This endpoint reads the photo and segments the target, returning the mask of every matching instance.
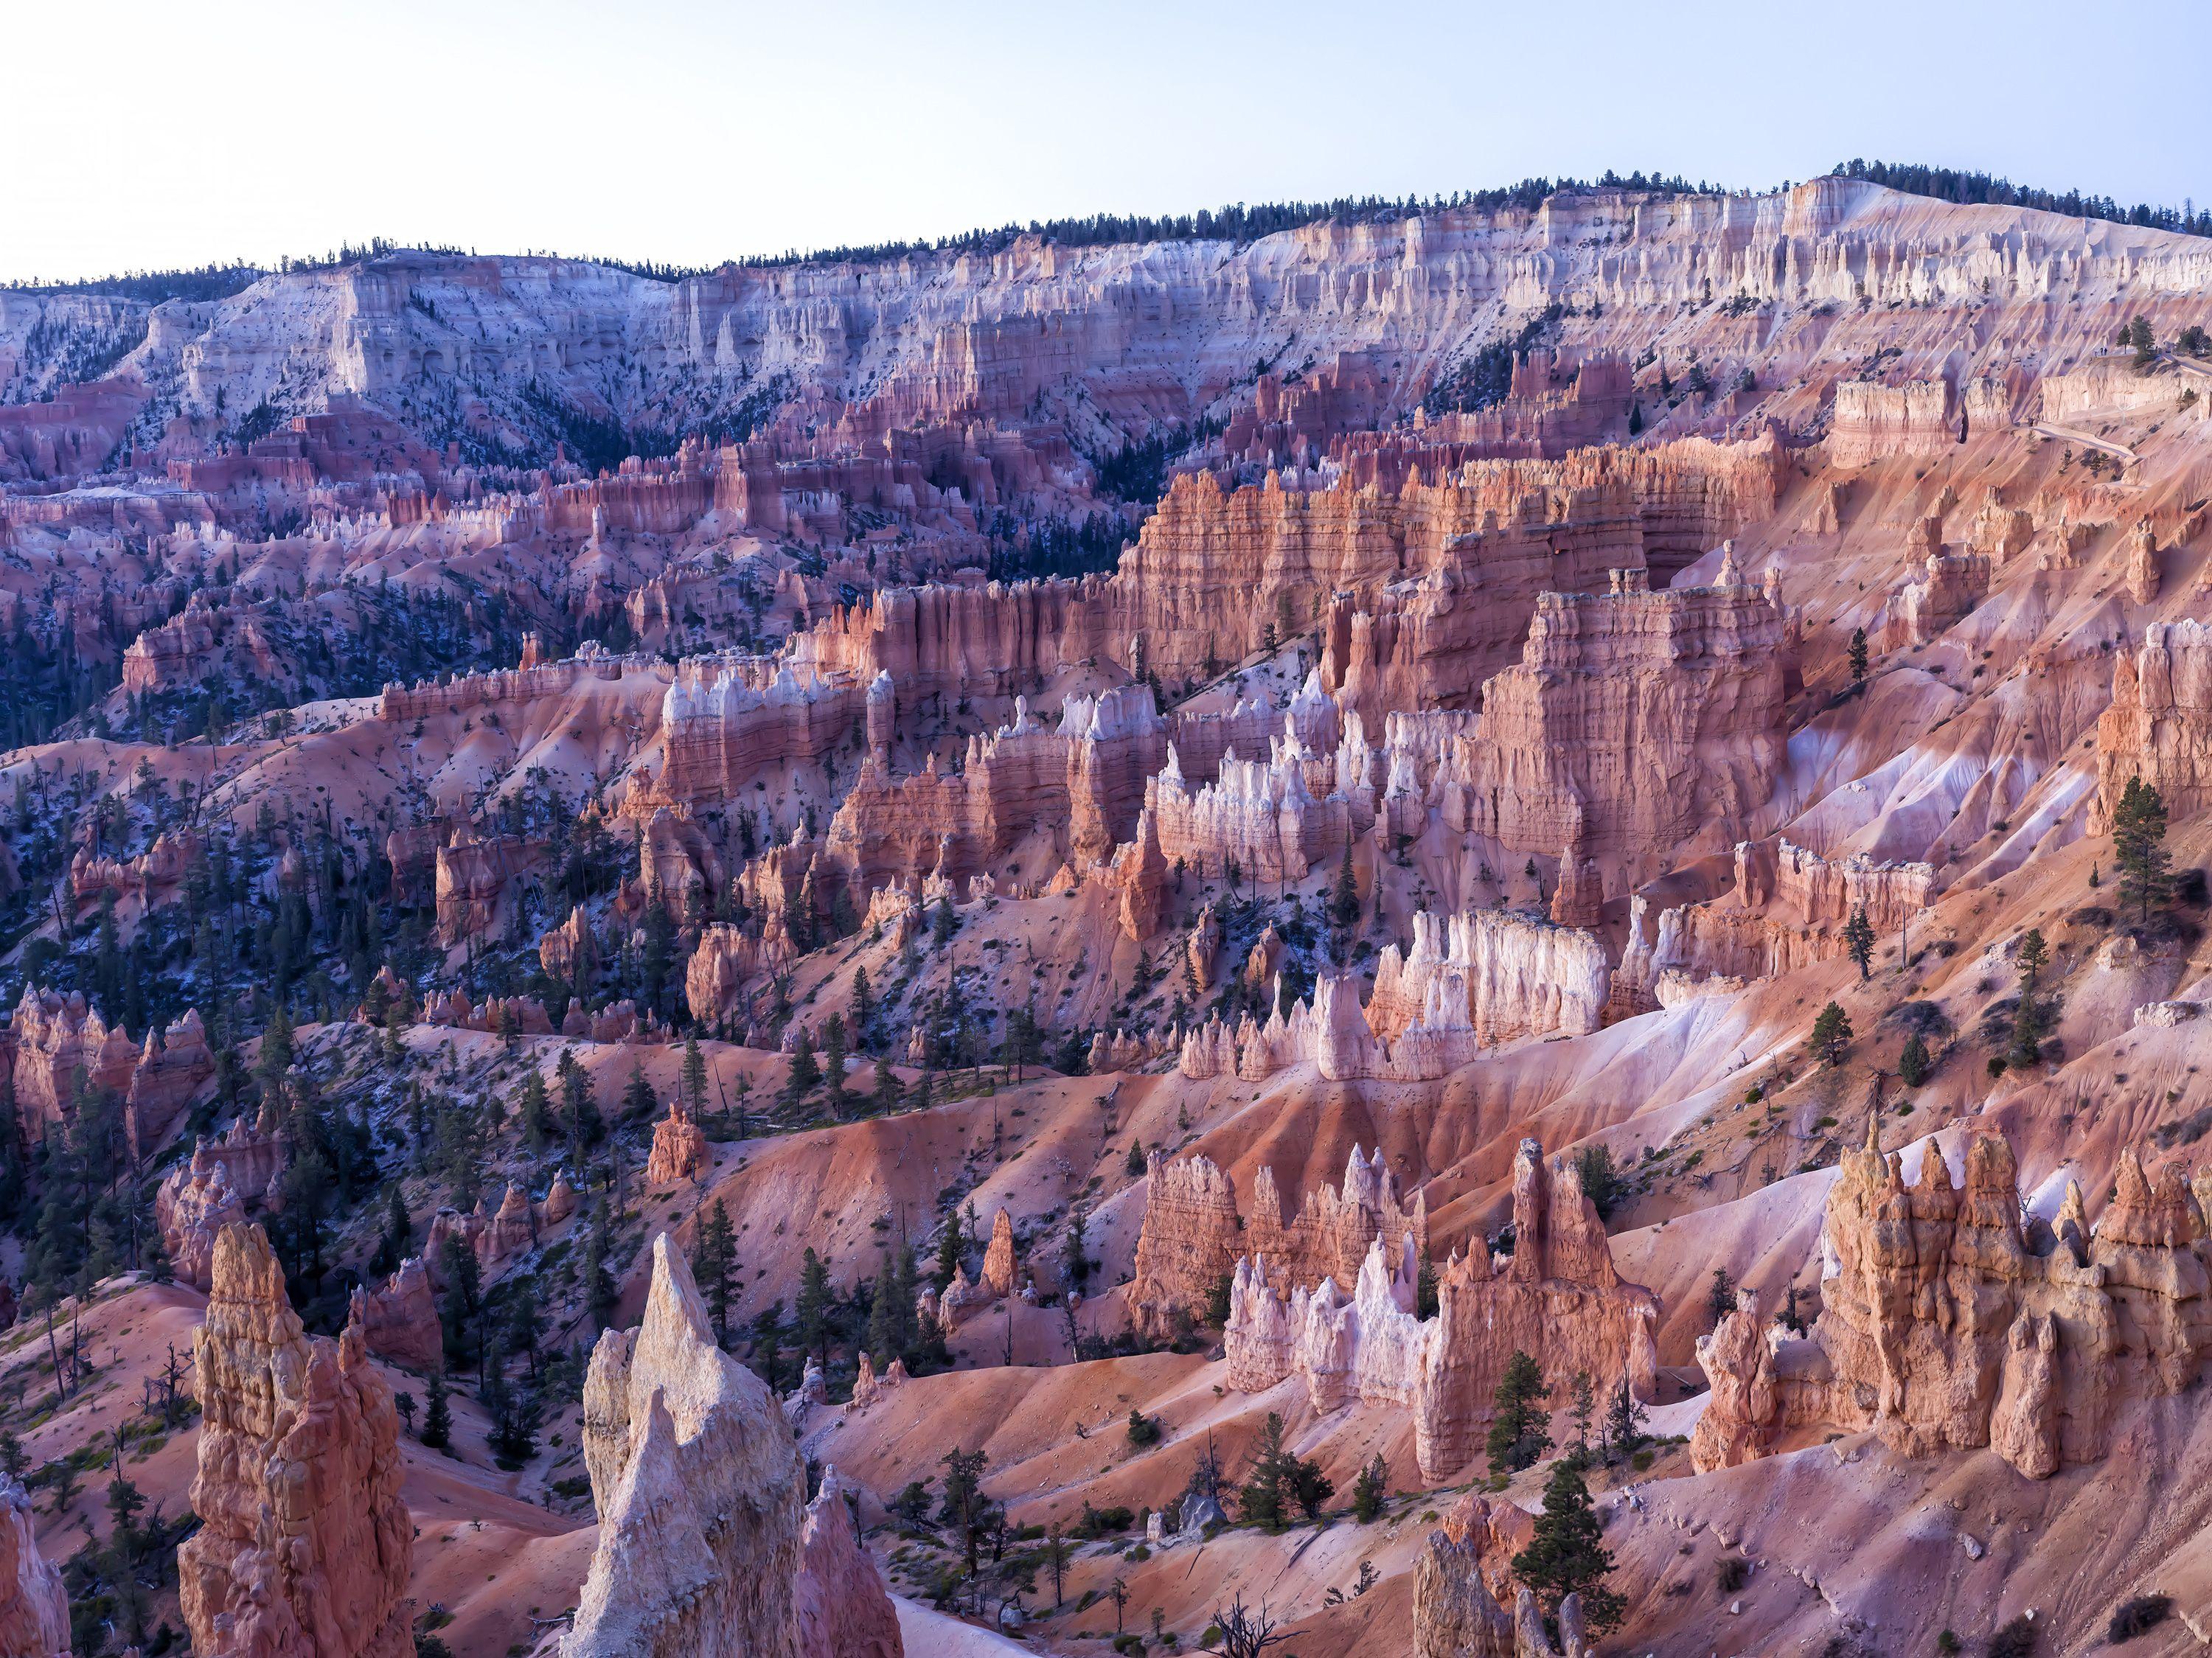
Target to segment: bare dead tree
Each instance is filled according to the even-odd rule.
[[[1227,1607],[1216,1607],[1212,1620],[1222,1634],[1218,1649],[1225,1658],[1258,1658],[1267,1648],[1285,1643],[1289,1637],[1286,1632],[1280,1632],[1264,1600],[1256,1612],[1247,1611],[1240,1592]]]

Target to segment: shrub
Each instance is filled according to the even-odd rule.
[[[2122,1604],[2112,1614],[2108,1626],[2107,1641],[2113,1644],[2123,1643],[2161,1625],[2172,1612],[2172,1602],[2170,1596],[2161,1594],[2134,1598]]]
[[[1990,1658],[2030,1658],[2036,1646],[2037,1631],[2033,1619],[2025,1614],[2014,1618],[1999,1629],[1991,1637],[1987,1650]]]
[[[1743,1588],[1749,1576],[1749,1563],[1739,1557],[1728,1557],[1718,1561],[1717,1570],[1717,1586],[1722,1594],[1732,1594]]]

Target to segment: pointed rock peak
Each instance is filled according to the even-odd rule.
[[[711,1317],[694,1278],[686,1257],[672,1234],[664,1232],[654,1240],[653,1266],[642,1323],[643,1333],[663,1337],[678,1329],[706,1345],[714,1345]]]
[[[2115,1194],[2111,1207],[2132,1207],[2148,1204],[2152,1195],[2138,1154],[2132,1147],[2123,1149],[2119,1157],[2115,1179]]]

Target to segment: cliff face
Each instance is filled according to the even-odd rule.
[[[1654,865],[1658,847],[1676,847],[1711,826],[1742,822],[1768,799],[1783,760],[1783,705],[1787,638],[1784,612],[1759,588],[1737,586],[1650,592],[1631,578],[1601,596],[1543,596],[1521,662],[1491,681],[1467,765],[1468,825],[1516,855],[1553,855],[1577,836],[1608,872]]]
[[[441,1370],[444,1363],[444,1337],[427,1262],[420,1256],[404,1260],[383,1285],[372,1289],[356,1288],[353,1292],[349,1321],[362,1330],[368,1351],[425,1376]]]
[[[2135,652],[2121,653],[2114,669],[2112,704],[2099,720],[2096,731],[2097,789],[2091,812],[2091,833],[2109,834],[2112,815],[2130,779],[2138,775],[2160,791],[2171,819],[2179,819],[2212,806],[2212,626],[2185,620],[2150,624]]]
[[[453,842],[438,849],[435,858],[436,943],[450,949],[472,936],[489,932],[501,920],[510,884],[537,876],[549,852],[545,846],[514,835],[477,836],[465,831]]]
[[[404,1658],[414,1649],[406,1589],[414,1530],[400,1494],[402,1474],[392,1394],[370,1365],[360,1329],[350,1326],[337,1341],[307,1337],[286,1297],[282,1272],[259,1228],[235,1223],[217,1238],[206,1320],[193,1338],[198,1391],[204,1415],[191,1502],[203,1525],[179,1550],[179,1596],[196,1651],[210,1658]]]
[[[1855,379],[1837,385],[1828,446],[1830,459],[1839,466],[1862,467],[1881,459],[1935,457],[1962,440],[1961,414],[1954,387],[1945,380],[1911,380],[1895,386]]]
[[[572,1629],[562,1645],[566,1658],[799,1658],[794,1580],[800,1571],[805,1475],[778,1402],[748,1370],[720,1351],[683,1254],[665,1235],[655,1241],[652,1283],[640,1327],[603,1333],[593,1352],[584,1392],[583,1443],[601,1534]]]
[[[1759,1328],[1755,1306],[1744,1300],[1698,1351],[1715,1386],[1711,1427],[1702,1425],[1692,1450],[1699,1468],[1724,1467],[1763,1454],[1782,1428],[1825,1421],[1852,1432],[1870,1428],[1905,1455],[1990,1446],[2031,1479],[2106,1455],[2108,1426],[2129,1403],[2172,1394],[2191,1385],[2212,1336],[2212,1296],[2201,1218],[2179,1169],[2169,1164],[2154,1186],[2131,1150],[2122,1156],[2111,1202],[2090,1229],[2078,1188],[2069,1187],[2055,1226],[2024,1228],[2012,1154],[2002,1138],[1981,1134],[1967,1143],[1964,1183],[1954,1187],[1939,1149],[1926,1142],[1918,1181],[1905,1184],[1899,1156],[1868,1147],[1847,1155],[1827,1204],[1822,1314],[1808,1339]]]
[[[1190,1032],[1183,1042],[1177,1068],[1188,1078],[1234,1075],[1254,1082],[1294,1065],[1311,1064],[1325,1079],[1433,1080],[1477,1060],[1485,1048],[1533,1035],[1587,1034],[1600,1028],[1612,996],[1613,975],[1595,933],[1509,911],[1479,911],[1447,919],[1416,911],[1412,953],[1388,945],[1378,963],[1373,996],[1364,1009],[1352,976],[1323,972],[1310,999],[1271,1012],[1263,1024],[1247,1014],[1231,1026],[1216,1016]]]
[[[1249,450],[1407,402],[1481,343],[1554,301],[1574,306],[1564,340],[1578,351],[1644,342],[1621,319],[1680,312],[1662,340],[1675,361],[1699,344],[1716,358],[1741,341],[1741,325],[1706,301],[1729,294],[1789,314],[1830,305],[1833,319],[1815,331],[1776,329],[1778,379],[1790,379],[1825,354],[1856,369],[1899,301],[1918,314],[1903,375],[1934,380],[1973,307],[1996,328],[2032,312],[2044,316],[2051,349],[2079,353],[2109,338],[2105,302],[2124,287],[2145,297],[2165,338],[2179,325],[2161,310],[2207,282],[2206,256],[2188,238],[2009,209],[1948,207],[1856,182],[1822,178],[1784,195],[1650,197],[1619,191],[1556,197],[1534,210],[1445,209],[1395,222],[1316,224],[1244,244],[1195,241],[1069,248],[1025,237],[992,252],[921,253],[885,262],[727,268],[671,284],[575,260],[399,253],[336,270],[283,274],[183,314],[83,295],[13,296],[0,314],[0,394],[21,402],[52,385],[42,337],[80,325],[118,339],[156,321],[121,364],[198,418],[258,405],[321,410],[354,399],[412,418],[475,389],[485,428],[550,459],[560,428],[524,394],[532,382],[580,408],[603,405],[624,424],[686,428],[757,392],[783,406],[769,437],[799,446],[815,419],[849,447],[897,427],[951,419],[1018,422],[1039,407],[1070,418],[1191,420],[1263,359],[1365,353],[1322,388],[1275,397],[1243,441]],[[34,471],[57,464],[57,438],[33,422],[0,446]],[[105,453],[136,407],[126,393],[118,410],[81,449]],[[2048,316],[2049,295],[2062,290],[2081,301]]]
[[[1417,1024],[1438,1029],[1471,1024],[1479,1043],[1489,1046],[1534,1035],[1585,1035],[1600,1028],[1610,992],[1610,969],[1595,934],[1510,911],[1480,910],[1447,917],[1424,911],[1414,914],[1412,950],[1402,955],[1395,944],[1386,946],[1377,963],[1374,989],[1366,1011],[1376,1036],[1393,1042]]]
[[[1654,915],[1642,894],[1634,900],[1627,943],[1614,983],[1623,1005],[1644,1011],[1657,1004],[1662,978],[1671,973],[1690,981],[1716,977],[1747,980],[1789,973],[1846,954],[1844,927],[1862,910],[1878,939],[1893,938],[1920,916],[1936,897],[1936,869],[1923,862],[1887,862],[1857,854],[1832,861],[1778,837],[1736,846],[1735,886],[1711,902],[1671,907]]]
[[[1250,1213],[1240,1217],[1230,1177],[1201,1155],[1170,1162],[1153,1153],[1128,1302],[1141,1328],[1170,1334],[1179,1317],[1203,1318],[1208,1297],[1243,1254],[1264,1264],[1272,1282],[1287,1290],[1312,1287],[1325,1277],[1352,1284],[1378,1240],[1393,1260],[1421,1257],[1428,1245],[1425,1206],[1419,1194],[1406,1206],[1379,1151],[1370,1162],[1354,1146],[1340,1187],[1320,1187],[1309,1195],[1294,1219],[1285,1222],[1282,1199],[1271,1169],[1263,1167],[1255,1177]]]
[[[665,692],[660,720],[666,758],[655,792],[659,799],[690,805],[720,804],[730,800],[771,767],[817,762],[847,738],[866,712],[865,682],[846,674],[801,678],[788,665],[780,666],[756,659],[722,662],[710,658],[688,661]]]
[[[70,1658],[71,1645],[66,1590],[60,1571],[40,1554],[29,1497],[11,1476],[0,1475],[0,1651],[13,1658]]]
[[[1425,1321],[1413,1315],[1415,1257],[1410,1248],[1395,1254],[1381,1236],[1370,1244],[1348,1300],[1333,1276],[1286,1294],[1262,1260],[1239,1259],[1224,1342],[1232,1385],[1251,1393],[1296,1376],[1304,1383],[1316,1412],[1334,1411],[1352,1399],[1407,1410],[1413,1420],[1417,1461],[1425,1479],[1442,1483],[1474,1459],[1499,1375],[1514,1350],[1528,1351],[1548,1376],[1585,1370],[1606,1386],[1619,1379],[1647,1400],[1656,1389],[1656,1297],[1618,1278],[1602,1227],[1571,1165],[1560,1173],[1546,1167],[1540,1145],[1524,1140],[1515,1167],[1515,1254],[1499,1269],[1480,1242],[1439,1273],[1437,1315]]]

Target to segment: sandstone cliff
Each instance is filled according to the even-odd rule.
[[[217,1239],[206,1319],[192,1343],[203,1418],[191,1503],[203,1527],[179,1549],[179,1597],[196,1651],[208,1658],[405,1658],[414,1649],[407,1590],[414,1531],[400,1492],[402,1473],[392,1393],[370,1366],[360,1329],[350,1326],[337,1341],[307,1336],[286,1296],[282,1272],[258,1227],[234,1223]]]
[[[70,1658],[71,1645],[67,1597],[60,1570],[43,1559],[38,1545],[30,1498],[12,1477],[0,1474],[0,1653],[9,1658]]]
[[[2113,813],[2130,779],[2137,775],[2159,790],[2172,820],[2190,817],[2212,804],[2212,626],[2187,620],[2148,625],[2136,650],[2119,654],[2114,670],[2112,703],[2096,724],[2097,788],[2091,816],[2091,833],[2108,834]]]
[[[1710,1429],[1702,1424],[1692,1450],[1700,1467],[1727,1466],[1760,1455],[1784,1429],[1824,1421],[1851,1431],[1870,1429],[1905,1455],[1990,1446],[2033,1479],[2106,1455],[2108,1426],[2128,1402],[2173,1394],[2194,1383],[2212,1334],[2212,1274],[2208,1274],[2202,1219],[2179,1169],[2169,1164],[2152,1184],[2132,1151],[2123,1154],[2112,1199],[2093,1228],[2084,1226],[2080,1192],[2070,1188],[2056,1228],[2024,1221],[2011,1151],[2004,1139],[1985,1133],[1966,1142],[1964,1184],[1955,1187],[1936,1143],[1923,1142],[1918,1180],[1906,1184],[1899,1156],[1868,1146],[1847,1155],[1827,1204],[1822,1315],[1807,1339],[1761,1331],[1747,1299],[1698,1349],[1715,1385]]]
[[[1415,1260],[1409,1248],[1394,1260],[1380,1237],[1369,1248],[1348,1300],[1333,1277],[1282,1293],[1263,1260],[1239,1259],[1224,1342],[1231,1385],[1250,1393],[1297,1376],[1317,1413],[1333,1411],[1352,1399],[1406,1410],[1412,1417],[1417,1461],[1425,1479],[1443,1482],[1474,1459],[1498,1377],[1513,1351],[1527,1351],[1548,1376],[1585,1371],[1605,1386],[1619,1379],[1647,1400],[1655,1394],[1656,1300],[1649,1291],[1620,1279],[1601,1225],[1572,1164],[1553,1172],[1534,1141],[1523,1141],[1514,1170],[1515,1250],[1501,1268],[1480,1242],[1438,1274],[1438,1313],[1425,1321],[1413,1314]]]
[[[657,1240],[643,1323],[634,1331],[605,1333],[594,1351],[585,1388],[583,1446],[602,1530],[574,1625],[562,1648],[567,1658],[881,1658],[902,1650],[881,1578],[858,1545],[832,1477],[815,1508],[803,1511],[805,1475],[778,1402],[748,1370],[720,1351],[682,1251],[665,1235]]]
[[[1127,1302],[1139,1327],[1164,1338],[1179,1319],[1200,1320],[1217,1283],[1231,1275],[1242,1254],[1264,1264],[1273,1281],[1285,1290],[1311,1287],[1324,1277],[1352,1283],[1378,1239],[1394,1260],[1424,1256],[1428,1244],[1425,1205],[1419,1194],[1406,1206],[1379,1151],[1371,1161],[1355,1145],[1340,1187],[1322,1185],[1307,1196],[1295,1218],[1287,1221],[1272,1169],[1263,1167],[1255,1175],[1249,1215],[1240,1215],[1229,1177],[1203,1155],[1169,1161],[1156,1151],[1150,1157],[1146,1199]]]

